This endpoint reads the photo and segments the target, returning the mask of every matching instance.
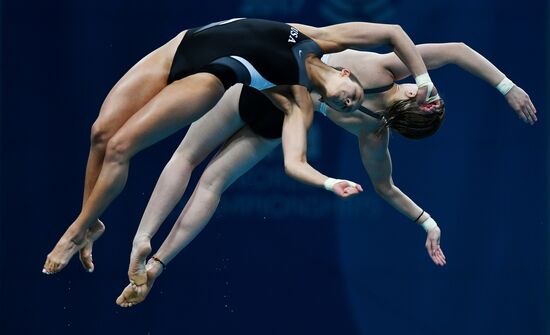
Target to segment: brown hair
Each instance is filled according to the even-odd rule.
[[[384,111],[382,119],[384,123],[378,132],[380,135],[384,128],[391,128],[395,130],[403,136],[412,139],[421,139],[433,135],[439,128],[444,118],[445,112],[445,105],[442,99],[438,100],[437,103],[432,103],[420,105],[417,102],[415,97],[410,99],[402,100],[398,101],[390,106]]]

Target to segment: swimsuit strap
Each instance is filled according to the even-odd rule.
[[[395,83],[391,83],[391,84],[385,86],[374,88],[368,89],[364,89],[364,93],[367,94],[374,94],[384,92],[392,88],[394,84]],[[367,108],[361,105],[362,106],[359,106],[358,110],[368,115],[377,119],[381,119],[382,115],[379,114],[374,112]]]
[[[374,94],[384,92],[392,88],[394,84],[395,83],[391,83],[391,84],[385,86],[369,89],[364,89],[364,93],[367,94]]]
[[[367,108],[361,105],[361,106],[358,107],[358,110],[368,115],[377,119],[382,119],[382,115],[379,114],[374,112]]]

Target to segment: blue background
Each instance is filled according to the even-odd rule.
[[[310,0],[218,1],[8,1],[1,2],[0,229],[0,334],[97,334],[104,333],[173,334],[549,334],[548,215],[548,77],[548,4],[542,1],[507,2],[495,1],[374,1]],[[424,249],[425,233],[376,196],[360,163],[356,139],[317,115],[310,137],[309,160],[324,173],[362,182],[364,194],[344,202],[326,192],[301,185],[284,175],[280,148],[231,187],[223,197],[220,208],[207,228],[170,264],[145,302],[131,309],[121,309],[113,302],[127,282],[126,271],[133,235],[158,175],[185,131],[144,151],[134,159],[127,188],[102,217],[107,226],[106,235],[94,245],[95,273],[85,274],[76,257],[62,273],[48,278],[40,273],[46,255],[79,212],[90,127],[108,90],[137,60],[184,29],[241,15],[320,25],[352,20],[399,23],[416,43],[462,41],[482,53],[528,93],[538,110],[539,121],[533,128],[519,121],[497,90],[452,65],[430,73],[447,104],[447,117],[439,133],[418,143],[393,135],[390,146],[396,185],[435,217],[443,230],[442,243],[449,264],[443,268],[434,267]],[[174,212],[153,244],[158,247],[176,216]]]

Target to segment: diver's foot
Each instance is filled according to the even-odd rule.
[[[83,248],[79,252],[79,257],[82,264],[85,269],[89,272],[93,272],[95,267],[93,263],[92,254],[92,250],[94,242],[102,236],[105,230],[105,225],[98,219],[95,223],[90,226],[86,233],[86,243]]]
[[[137,286],[143,285],[148,282],[148,277],[146,265],[147,256],[151,253],[151,249],[152,250],[149,237],[143,236],[145,237],[136,237],[134,240],[131,254],[130,258],[130,262],[128,272],[129,281]]]
[[[72,233],[70,226],[69,228],[64,234],[53,249],[48,255],[45,263],[42,272],[46,274],[53,274],[62,270],[68,263],[74,254],[83,248],[87,241],[83,234],[80,235]]]
[[[146,266],[146,271],[147,279],[145,283],[139,286],[131,283],[125,288],[121,294],[116,300],[117,304],[122,307],[131,307],[145,300],[146,297],[152,288],[154,282],[163,271],[163,266],[158,262],[150,259]]]

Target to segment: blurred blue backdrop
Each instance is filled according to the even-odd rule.
[[[542,1],[504,2],[496,0],[474,1],[323,0],[129,1],[5,1],[1,1],[0,266],[0,334],[128,334],[449,334],[549,334],[548,207],[548,78],[548,4]],[[520,122],[497,90],[453,66],[430,72],[447,103],[447,117],[440,132],[428,140],[413,142],[394,135],[391,144],[395,183],[438,220],[449,265],[441,269],[432,264],[424,249],[425,233],[376,196],[361,165],[354,138],[318,116],[310,135],[310,160],[326,174],[357,180],[365,186],[364,194],[345,202],[326,192],[301,185],[283,175],[280,149],[237,182],[223,197],[220,209],[202,234],[171,263],[145,302],[131,309],[121,309],[113,302],[127,282],[126,271],[132,237],[159,173],[182,137],[184,130],[134,158],[127,188],[103,216],[108,231],[94,246],[95,273],[85,274],[76,257],[62,273],[49,278],[40,273],[46,255],[79,212],[90,127],[109,88],[141,57],[184,29],[227,18],[244,16],[320,25],[353,20],[399,23],[416,43],[462,41],[482,53],[528,93],[539,111],[539,121],[533,128]],[[172,215],[154,242],[157,247],[177,215]]]

